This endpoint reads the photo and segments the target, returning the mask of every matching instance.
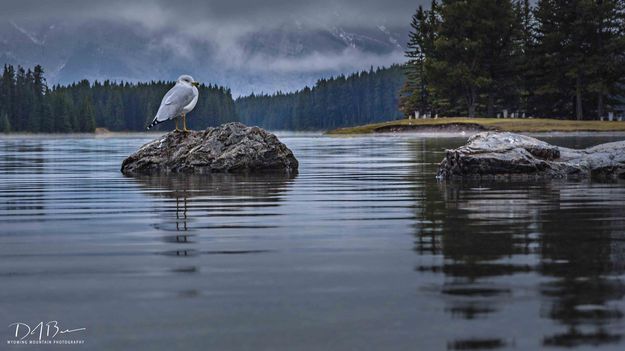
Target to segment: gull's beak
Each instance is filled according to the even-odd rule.
[[[195,81],[191,83],[193,86],[197,87],[201,84],[197,81]]]

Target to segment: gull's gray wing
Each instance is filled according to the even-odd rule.
[[[180,115],[185,106],[189,104],[193,100],[194,96],[192,86],[188,86],[180,84],[177,84],[170,89],[164,97],[155,118],[159,122],[174,118]]]
[[[148,129],[155,125],[165,121],[179,116],[182,112],[185,106],[187,106],[194,98],[194,93],[192,86],[188,86],[181,84],[177,84],[169,90],[163,98],[161,104],[155,117],[152,122],[147,128]]]

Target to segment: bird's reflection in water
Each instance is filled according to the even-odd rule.
[[[270,174],[245,175],[229,174],[144,176],[134,178],[144,189],[145,194],[163,199],[155,210],[158,214],[157,221],[152,226],[160,232],[175,232],[163,235],[163,241],[174,244],[188,245],[196,242],[196,235],[201,234],[205,239],[211,230],[228,227],[222,217],[236,218],[237,212],[252,209],[259,215],[263,215],[263,209],[279,206],[281,200],[296,175]],[[175,249],[170,254],[181,257],[190,257],[200,254],[199,250],[193,251],[189,249]],[[229,251],[242,253],[263,251],[242,249]],[[205,250],[201,253],[215,253],[215,251]],[[259,223],[258,226],[268,226]]]
[[[177,259],[166,269],[177,275],[199,274],[201,265],[200,257],[204,255],[261,254],[269,250],[243,248],[225,249],[211,249],[216,229],[229,229],[225,221],[230,221],[237,217],[237,212],[241,212],[241,216],[249,217],[252,210],[260,216],[268,209],[279,205],[291,182],[295,176],[269,174],[253,175],[209,174],[207,175],[177,175],[136,177],[132,178],[143,188],[143,193],[161,200],[155,202],[153,227],[157,233],[162,233],[162,241],[169,247],[158,254]],[[179,298],[194,298],[201,294],[201,289],[193,284],[198,283],[194,280],[185,280],[187,285],[177,292]]]
[[[182,211],[180,204],[181,200],[180,197],[176,197],[176,231],[188,231],[187,224],[187,198],[185,193],[182,199]],[[177,234],[176,239],[177,242],[188,242],[188,236],[184,235],[178,236]],[[182,220],[182,230],[180,223]]]

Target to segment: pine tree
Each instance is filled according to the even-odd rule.
[[[604,117],[606,104],[612,104],[611,97],[624,94],[625,60],[625,37],[625,2],[617,0],[603,0],[595,2],[591,21],[593,29],[589,42],[591,43],[591,63],[588,74],[588,92],[595,96],[596,108],[595,112],[597,117]]]
[[[8,115],[9,120],[10,124],[15,125],[14,121],[16,116],[16,106],[15,102],[16,96],[16,89],[15,72],[14,67],[9,65],[4,66],[3,74],[1,80],[0,101],[2,108]]]
[[[505,83],[514,78],[510,65],[512,49],[511,40],[514,27],[514,13],[510,0],[491,0],[453,1],[443,1],[440,10],[440,24],[431,54],[426,56],[426,75],[433,90],[444,97],[446,101],[441,101],[442,104],[463,100],[469,117],[476,116],[482,95],[486,97],[487,115],[493,115],[496,94]]]
[[[485,87],[486,103],[485,116],[490,117],[495,117],[495,106],[498,99],[504,102],[512,102],[507,92],[515,92],[518,82],[518,73],[514,64],[514,38],[518,27],[517,18],[512,1],[497,1],[487,0],[482,3],[482,11],[488,15],[478,22],[478,31],[482,33],[481,42],[485,52],[484,62],[489,82]]]
[[[68,133],[73,131],[71,111],[71,106],[68,99],[65,94],[59,93],[54,93],[49,95],[51,100],[52,112],[54,116],[54,127],[53,131],[61,133]]]
[[[405,82],[401,90],[400,109],[406,117],[417,111],[425,112],[429,107],[427,101],[427,89],[424,69],[425,61],[425,43],[427,36],[427,26],[426,19],[428,18],[427,13],[420,5],[410,22],[411,29],[405,55],[409,60],[404,67],[405,76],[406,76]]]
[[[95,128],[95,111],[93,107],[93,103],[90,96],[85,96],[80,107],[78,118],[79,118],[79,122],[78,131],[81,132],[85,132],[89,133],[94,132]]]
[[[512,65],[517,78],[516,83],[508,97],[507,105],[516,105],[518,109],[526,113],[535,113],[535,109],[530,106],[529,102],[533,96],[534,90],[532,73],[533,69],[532,65],[535,42],[535,24],[529,0],[517,0],[514,5],[515,27],[512,38]]]
[[[5,112],[0,115],[0,132],[3,133],[7,133],[11,132],[11,127],[7,112]]]
[[[109,98],[106,108],[108,121],[107,125],[111,130],[120,131],[125,129],[124,111],[124,107],[121,94],[119,91],[113,91]]]

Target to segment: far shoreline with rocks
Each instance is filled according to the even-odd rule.
[[[625,134],[625,121],[569,120],[538,118],[514,119],[485,118],[443,117],[434,119],[404,119],[336,129],[327,132],[328,135],[388,134],[397,133],[472,133],[484,131],[493,131],[523,133],[538,133],[561,132],[566,133],[577,132],[600,133],[617,132]]]

